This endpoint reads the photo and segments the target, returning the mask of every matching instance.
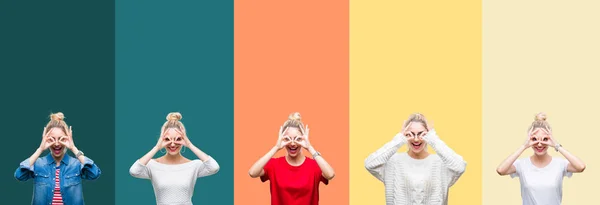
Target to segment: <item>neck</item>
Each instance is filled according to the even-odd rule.
[[[179,153],[175,155],[168,154],[164,155],[165,160],[172,162],[176,162],[180,161],[183,157],[181,154],[182,153]]]
[[[57,157],[53,155],[52,156],[55,161],[57,167],[58,166],[60,165],[60,163],[64,157],[65,154],[66,156],[66,153],[65,153],[59,157]]]
[[[408,154],[411,158],[418,159],[425,159],[428,155],[429,157],[429,153],[425,150],[421,151],[422,152],[416,153],[414,152],[409,150],[408,153]]]
[[[543,155],[539,155],[535,154],[532,156],[532,160],[540,162],[546,161],[552,158],[551,157],[548,153],[547,153]]]
[[[286,160],[289,164],[294,165],[298,165],[302,163],[305,159],[305,156],[301,153],[303,152],[299,152],[297,156],[293,157],[289,156],[291,155],[286,155]]]

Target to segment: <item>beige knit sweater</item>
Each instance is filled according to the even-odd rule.
[[[385,144],[384,146],[373,153],[365,160],[365,167],[371,174],[384,183],[385,187],[386,205],[446,205],[448,200],[448,190],[458,179],[464,172],[466,167],[466,163],[461,156],[457,154],[442,141],[438,137],[434,129],[422,138],[432,147],[436,154],[431,154],[426,158],[421,160],[413,159],[406,153],[397,153],[398,149],[402,146],[407,143],[406,138],[400,133],[395,136],[392,141]]]

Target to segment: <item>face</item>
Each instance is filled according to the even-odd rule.
[[[412,153],[418,154],[424,151],[425,149],[427,144],[421,137],[417,137],[423,135],[423,133],[427,131],[426,127],[421,123],[411,123],[409,128],[408,126],[407,131],[412,133],[415,137],[412,139],[408,141],[409,147],[409,151],[414,152]]]
[[[180,154],[181,147],[182,145],[176,143],[182,143],[183,141],[183,137],[173,128],[169,128],[169,129],[164,137],[164,141],[168,143],[165,148],[167,151],[169,155],[176,155]]]
[[[548,142],[550,139],[547,133],[546,133],[542,131],[538,131],[531,137],[531,141],[536,142],[538,142],[531,146],[533,150],[536,155],[543,155],[547,154],[547,149],[548,149],[547,145],[541,143],[542,141],[544,142]]]
[[[59,139],[64,136],[66,136],[66,134],[62,129],[58,128],[53,128],[55,129],[51,129],[50,134],[49,132],[48,138],[52,138],[54,139],[54,143],[49,147],[49,149],[53,157],[58,158],[62,157],[65,153],[66,152],[66,148],[59,142]]]
[[[285,136],[289,137],[289,139],[287,138],[283,138],[284,142],[287,142],[291,140],[291,141],[286,147],[287,152],[288,156],[293,157],[294,157],[298,156],[300,151],[301,151],[301,145],[297,143],[303,141],[302,135],[299,129],[293,127],[289,127],[284,135]]]

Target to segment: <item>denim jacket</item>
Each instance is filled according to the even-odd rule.
[[[77,159],[65,154],[59,165],[60,171],[59,180],[60,178],[60,189],[64,204],[71,205],[84,205],[84,202],[81,183],[82,179],[91,180],[95,180],[100,176],[101,172],[98,166],[90,159],[84,156],[86,161],[83,164]],[[29,158],[20,163],[14,174],[16,179],[20,181],[25,181],[33,178],[34,182],[34,190],[33,194],[32,205],[51,205],[55,186],[55,181],[56,163],[50,153],[44,157],[41,157],[36,160],[33,166],[30,166]]]

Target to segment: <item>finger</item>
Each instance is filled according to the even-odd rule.
[[[42,136],[44,137],[42,138],[45,138],[47,134],[46,130],[47,132],[47,128],[45,127],[44,127]]]
[[[547,130],[547,126],[546,128],[542,129],[541,130],[548,135],[551,135],[549,130]]]
[[[408,127],[409,128],[412,124],[412,122],[410,122],[402,129],[406,131]]]
[[[52,128],[45,133],[45,137],[48,137],[49,135],[55,128]]]
[[[281,134],[282,135],[284,135],[286,132],[287,134],[287,132],[289,128],[290,127],[286,127]]]
[[[182,130],[177,129],[174,130],[183,137],[186,135],[181,131]]]
[[[70,138],[72,135],[72,126],[69,126],[68,133],[67,134]]]
[[[281,137],[283,133],[283,126],[280,126],[279,133],[277,134]]]

